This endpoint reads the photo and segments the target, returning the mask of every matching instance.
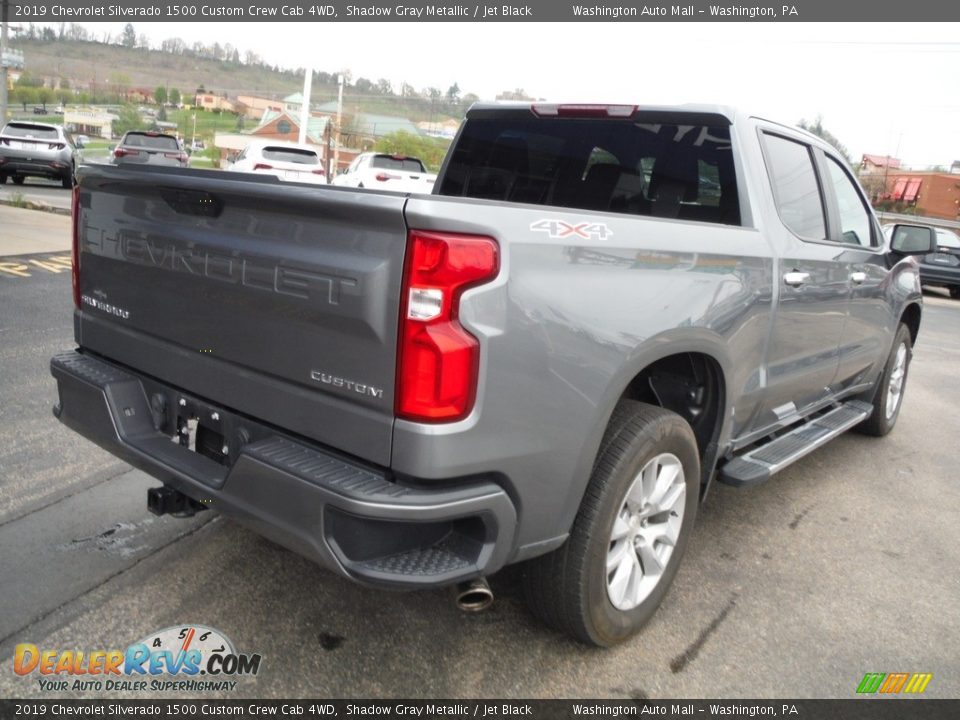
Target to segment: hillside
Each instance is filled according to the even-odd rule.
[[[134,48],[85,40],[56,39],[46,40],[21,38],[16,45],[24,51],[26,71],[33,77],[62,78],[68,80],[71,87],[113,92],[119,87],[153,89],[160,85],[179,89],[185,98],[202,86],[209,91],[228,95],[249,94],[278,99],[302,89],[302,72],[256,64],[247,64],[185,54],[175,54],[154,49]],[[346,86],[344,93],[344,108],[349,112],[364,112],[405,116],[414,121],[442,121],[445,117],[462,117],[457,108],[444,107],[435,99],[386,95],[370,91],[362,92],[354,86]],[[314,80],[312,98],[315,104],[335,100],[337,96],[337,85]],[[319,77],[331,77],[326,72]]]

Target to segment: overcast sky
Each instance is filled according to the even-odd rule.
[[[491,100],[499,91],[520,88],[547,100],[655,104],[698,102],[729,104],[790,124],[822,114],[824,126],[842,141],[855,159],[863,153],[896,155],[912,166],[947,165],[960,158],[960,23],[873,23],[782,24],[772,23],[410,23],[182,23],[133,23],[138,34],[146,34],[154,47],[164,38],[179,37],[186,41],[231,43],[243,53],[250,49],[272,64],[300,68],[311,62],[318,71],[352,70],[353,77],[388,78],[397,90],[404,81],[419,89],[434,86],[444,91],[456,81],[461,89]],[[99,38],[106,29],[117,36],[123,23],[88,23]],[[216,89],[215,77],[206,86]]]

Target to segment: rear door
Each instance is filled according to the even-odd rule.
[[[89,166],[80,172],[80,291],[83,299],[78,318],[78,338],[82,347],[231,409],[380,464],[389,464],[393,415],[399,295],[406,240],[402,196],[347,191],[199,171],[173,171],[160,168]]]
[[[780,223],[772,222],[767,229],[781,251],[778,276],[779,300],[769,344],[767,364],[767,394],[754,424],[755,431],[787,422],[806,409],[831,395],[830,386],[838,370],[838,350],[847,312],[849,292],[848,270],[841,258],[844,249],[829,239],[824,194],[816,169],[813,148],[801,140],[783,132],[779,127],[761,130],[763,153]]]

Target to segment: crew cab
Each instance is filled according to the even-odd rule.
[[[431,192],[437,176],[428,172],[419,158],[371,152],[358,155],[345,171],[333,179],[332,184],[347,187],[380,189],[398,192],[423,193],[427,194]]]
[[[156,513],[215,508],[351,580],[378,587],[413,589],[476,581],[518,562],[531,608],[547,623],[590,645],[608,646],[627,639],[653,615],[676,574],[701,502],[715,481],[743,487],[759,484],[848,429],[882,437],[897,423],[923,308],[916,260],[934,247],[904,225],[893,229],[889,249],[861,188],[835,148],[806,132],[721,106],[517,105],[474,105],[445,161],[432,196],[323,187],[225,173],[126,166],[81,167],[74,197],[73,301],[76,347],[52,358],[60,421],[164,483],[147,494]]]

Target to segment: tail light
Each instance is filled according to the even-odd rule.
[[[254,171],[261,170],[271,170],[274,168],[271,165],[262,163],[256,163],[253,168]]]
[[[78,310],[81,306],[80,279],[80,253],[79,249],[80,231],[80,222],[79,218],[80,204],[79,200],[80,196],[80,186],[76,183],[72,190],[71,214],[72,220],[72,250],[71,254],[72,286],[74,304]]]
[[[49,149],[52,150],[60,150],[66,147],[64,143],[49,143]]]
[[[311,171],[313,174],[322,176],[325,175],[325,171],[322,169],[318,169]]]
[[[164,153],[164,157],[176,160],[180,162],[187,162],[189,158],[186,153],[180,152],[174,153]]]
[[[459,306],[461,295],[466,289],[493,280],[499,271],[499,254],[497,242],[490,237],[411,230],[409,234],[401,304],[401,321],[397,379],[396,410],[398,416],[414,421],[447,422],[461,419],[471,412],[475,398],[479,367],[479,341],[459,323]]]
[[[376,180],[382,182],[393,179],[400,179],[400,176],[387,173],[378,173],[375,177]]]
[[[113,153],[115,158],[119,158],[124,157],[130,155],[139,155],[139,150],[133,150],[120,147],[116,147]]]

